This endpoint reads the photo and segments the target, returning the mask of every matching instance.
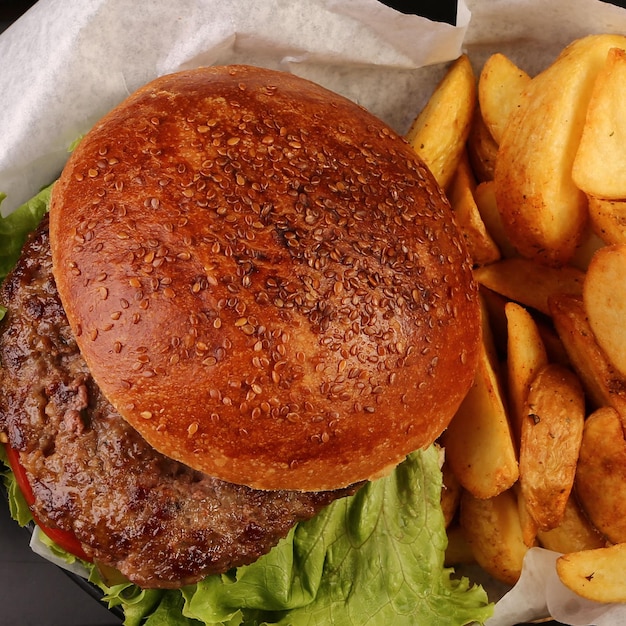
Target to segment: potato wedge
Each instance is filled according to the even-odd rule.
[[[461,158],[449,188],[448,195],[459,228],[466,242],[472,260],[475,265],[483,265],[497,261],[500,257],[500,251],[488,232],[482,219],[474,198],[475,183],[467,155],[465,152]]]
[[[626,376],[626,314],[626,291],[623,287],[626,276],[626,245],[612,245],[598,250],[590,262],[583,285],[583,302],[590,326],[598,343],[614,366]]]
[[[589,213],[591,226],[596,234],[607,244],[626,244],[626,200],[622,199],[610,200],[589,196]]]
[[[476,91],[476,79],[469,58],[463,54],[451,66],[433,93],[425,106],[413,122],[406,136],[407,140],[427,165],[442,188],[446,188],[453,176],[464,149],[468,137],[477,100]]]
[[[495,164],[497,154],[498,146],[486,126],[478,107],[476,107],[467,141],[467,150],[471,165],[477,180],[481,182],[493,180]]]
[[[546,267],[535,261],[523,258],[510,258],[485,266],[476,268],[474,275],[477,281],[485,287],[521,304],[547,314],[549,313],[548,298],[561,293],[578,295],[582,294],[584,278],[584,272],[570,266],[558,267]]]
[[[586,272],[593,256],[597,250],[606,245],[604,241],[596,234],[589,223],[582,236],[581,241],[574,254],[569,264],[574,267],[584,272]]]
[[[507,320],[507,373],[510,420],[518,446],[521,439],[522,425],[527,417],[527,401],[532,381],[548,362],[547,352],[538,328],[533,318],[525,308],[515,302],[508,302],[505,306],[505,312]]]
[[[571,296],[561,295],[550,299],[551,316],[562,343],[569,356],[571,364],[579,376],[591,405],[595,408],[611,406],[616,409],[626,425],[626,379],[609,361],[606,355],[596,341],[588,322],[582,299]]]
[[[572,175],[575,184],[588,195],[610,199],[626,199],[626,149],[626,52],[620,48],[613,48],[608,51],[605,64],[599,72],[595,81],[589,102],[582,134],[573,164]]]
[[[517,108],[523,92],[531,79],[527,73],[518,67],[507,57],[500,53],[496,53],[487,59],[480,73],[478,83],[478,98],[481,112],[486,125],[496,143],[500,143],[503,134],[511,112]]]
[[[572,181],[572,166],[585,121],[587,107],[595,79],[604,64],[608,50],[614,47],[626,48],[626,37],[618,35],[590,35],[574,42],[564,49],[555,62],[531,80],[524,92],[518,108],[512,113],[500,143],[494,176],[497,202],[509,238],[522,255],[549,264],[565,264],[571,259],[579,243],[587,222],[587,200],[585,194]]]
[[[623,574],[626,560],[626,544],[621,543],[609,547],[577,552],[564,555],[558,558],[556,564],[557,573],[563,584],[580,596],[601,603],[611,603],[626,602],[626,579]]]
[[[526,501],[521,492],[519,480],[513,488],[516,495],[518,506],[518,512],[523,540],[526,546],[531,547],[535,546],[537,542],[538,527],[536,522],[529,512]]]
[[[594,412],[586,421],[576,474],[576,492],[582,507],[595,527],[614,543],[626,542],[626,443],[621,419],[615,410],[609,407],[604,407]]]
[[[559,525],[564,515],[565,508],[573,486],[585,417],[585,399],[582,387],[576,375],[570,370],[558,364],[547,364],[538,373],[530,386],[527,402],[527,415],[522,423],[519,463],[521,492],[528,511],[537,524],[538,529],[549,530]]]
[[[493,348],[490,344],[488,332],[484,332],[482,347],[474,383],[441,439],[446,452],[446,461],[463,487],[479,498],[489,498],[507,489],[516,482],[519,473],[515,448],[502,393],[501,386],[493,360]]]
[[[504,229],[501,216],[497,206],[495,194],[495,187],[493,181],[486,181],[477,185],[474,194],[476,205],[487,230],[489,234],[496,244],[502,256],[508,258],[518,256],[517,251],[511,243]]]
[[[464,492],[461,498],[460,523],[476,561],[483,569],[496,579],[512,585],[519,579],[525,555],[529,547],[524,543],[518,514],[517,501],[513,490],[507,490],[494,497],[486,499],[475,498],[468,492]]]
[[[552,320],[540,316],[535,319],[540,335],[548,355],[548,361],[568,366],[570,366],[570,359],[560,338],[554,327]]]
[[[445,553],[444,565],[447,567],[456,566],[463,564],[469,564],[475,562],[474,556],[470,546],[466,539],[464,531],[459,524],[455,524],[447,528],[447,532],[448,544]]]
[[[562,553],[566,553],[599,548],[606,546],[606,540],[603,536],[591,523],[580,507],[574,495],[570,495],[565,508],[563,517],[559,525],[553,529],[545,531],[539,530],[536,535],[541,546],[550,550]]]
[[[485,310],[489,324],[489,328],[492,336],[491,342],[495,351],[498,356],[498,360],[502,361],[506,357],[507,345],[507,323],[505,309],[508,300],[499,294],[482,286],[479,289],[481,303]],[[505,373],[505,369],[501,367],[503,376]]]

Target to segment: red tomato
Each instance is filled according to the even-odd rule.
[[[8,460],[16,480],[17,484],[21,491],[29,507],[32,507],[35,501],[33,493],[25,471],[20,462],[18,451],[7,444],[5,447]]]
[[[61,548],[67,552],[85,561],[91,562],[92,560],[84,551],[80,542],[72,532],[56,528],[52,528],[42,524],[38,518],[33,513],[33,518],[44,534],[45,534]]]
[[[45,534],[61,548],[79,558],[86,561],[91,561],[91,558],[85,553],[80,542],[72,532],[46,526],[41,522],[31,510],[34,520],[41,530]],[[17,483],[28,505],[31,509],[35,501],[34,495],[26,473],[20,462],[18,451],[6,444],[7,457]]]

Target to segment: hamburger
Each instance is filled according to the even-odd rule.
[[[305,520],[316,519],[333,502],[355,498],[362,515],[372,481],[387,476],[415,451],[429,447],[447,426],[473,381],[480,334],[478,297],[469,258],[444,195],[410,146],[386,125],[349,100],[294,75],[248,66],[199,68],[161,77],[138,90],[102,119],[77,145],[51,192],[49,209],[2,288],[1,301],[7,311],[0,334],[0,431],[36,521],[76,542],[74,553],[103,573],[113,570],[143,589],[179,589],[231,573],[258,561]]]

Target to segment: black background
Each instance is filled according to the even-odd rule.
[[[0,626],[119,626],[120,620],[106,609],[104,605],[95,600],[60,569],[32,553],[28,545],[29,531],[20,528],[10,519],[6,505],[0,501]],[[427,1],[417,0],[387,0],[386,3],[401,11],[408,13],[414,12],[438,21],[454,23],[456,1],[444,0]],[[0,32],[32,5],[32,1],[0,0]],[[626,0],[614,0],[613,4],[626,7]]]

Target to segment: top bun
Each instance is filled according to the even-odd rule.
[[[52,192],[50,223],[55,280],[72,329],[95,380],[114,407],[159,452],[218,478],[260,489],[321,490],[337,488],[385,474],[412,451],[430,444],[446,427],[473,380],[480,331],[477,292],[467,254],[446,199],[410,146],[386,125],[354,103],[315,84],[288,74],[249,66],[207,67],[160,77],[136,92],[101,120],[79,143]]]

